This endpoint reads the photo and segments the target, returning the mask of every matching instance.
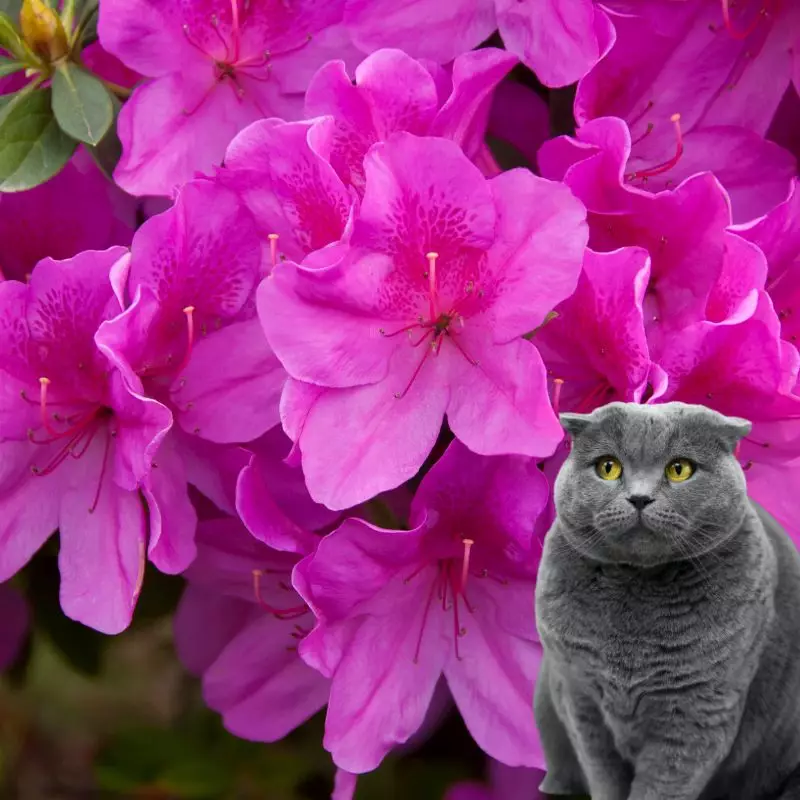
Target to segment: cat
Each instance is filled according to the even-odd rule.
[[[672,403],[648,406],[614,402],[589,414],[561,414],[562,425],[571,436],[571,450],[555,482],[556,519],[546,537],[536,590],[536,620],[544,653],[533,707],[549,771],[540,791],[553,795],[591,795],[592,800],[798,800],[800,788],[800,554],[777,522],[747,497],[744,473],[735,455],[737,443],[750,432],[750,423],[700,406]]]

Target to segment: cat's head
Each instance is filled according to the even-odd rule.
[[[600,561],[648,566],[694,557],[717,547],[739,528],[747,508],[745,476],[734,454],[738,441],[750,432],[751,424],[744,419],[728,417],[705,407],[674,402],[660,405],[643,405],[615,402],[587,414],[561,414],[561,422],[572,439],[571,451],[556,480],[555,493],[558,516],[565,535],[577,550]]]

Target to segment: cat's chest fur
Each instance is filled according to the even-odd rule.
[[[629,567],[602,565],[577,555],[564,544],[556,526],[549,536],[537,589],[537,623],[547,657],[552,660],[556,686],[567,713],[580,713],[580,704],[587,702],[598,708],[625,756],[631,758],[652,727],[664,725],[675,715],[692,715],[699,708],[712,717],[728,712],[732,703],[743,702],[774,613],[771,590],[774,555],[758,541],[745,541],[728,554],[728,560],[699,565],[680,563],[649,571]],[[746,563],[748,567],[746,579],[736,575]]]

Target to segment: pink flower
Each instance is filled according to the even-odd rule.
[[[498,28],[507,48],[531,68],[546,86],[564,86],[574,82],[587,73],[607,51],[613,42],[613,30],[603,9],[591,0],[558,0],[544,4],[530,0],[460,0],[446,4],[431,0],[409,0],[401,4],[388,0],[346,0],[345,20],[356,44],[369,53],[383,47],[400,48],[416,58],[427,58],[444,64],[481,44]]]
[[[534,339],[554,384],[554,395],[560,399],[560,409],[587,413],[597,407],[613,401],[640,402],[648,385],[651,363],[645,329],[643,305],[650,275],[650,261],[646,252],[638,248],[626,248],[604,254],[586,251],[581,275],[575,293],[556,308],[556,316],[536,332]]]
[[[247,463],[241,454],[228,452],[224,446],[254,440],[278,423],[278,400],[286,374],[269,348],[255,314],[254,293],[261,274],[260,245],[254,222],[235,194],[207,179],[188,182],[179,192],[173,208],[147,221],[134,236],[127,286],[134,300],[124,312],[101,328],[98,338],[109,357],[133,383],[140,381],[146,394],[170,410],[177,425],[160,446],[156,468],[148,477],[142,489],[156,513],[151,516],[150,553],[158,568],[171,572],[183,571],[194,556],[195,512],[186,491],[190,482],[231,514],[233,499],[220,489],[227,471]]]
[[[560,137],[544,144],[539,153],[539,164],[544,176],[554,179],[562,178],[589,210],[590,246],[598,251],[609,251],[625,246],[645,247],[651,256],[651,271],[643,306],[651,356],[656,362],[665,338],[674,331],[708,318],[719,320],[736,310],[763,278],[765,263],[761,253],[728,230],[731,220],[728,195],[711,173],[701,173],[687,179],[674,188],[653,194],[622,184],[629,146],[628,129],[621,120],[606,118],[591,121],[579,130],[579,138]]]
[[[331,119],[286,123],[280,120],[270,119],[253,123],[236,136],[227,149],[224,167],[218,170],[216,178],[220,184],[236,192],[253,215],[264,250],[264,262],[266,270],[285,259],[301,262],[310,254],[339,241],[345,233],[353,198],[328,161],[334,141],[334,125]]]
[[[450,788],[443,800],[544,800],[544,796],[537,790],[544,777],[544,773],[539,770],[520,767],[509,767],[495,760],[490,761],[490,786],[472,782],[459,783]]]
[[[748,225],[736,227],[736,233],[757,245],[765,254],[768,266],[767,289],[777,310],[781,325],[782,338],[794,344],[800,343],[800,192],[797,181],[794,181],[788,198],[764,217]]]
[[[348,76],[344,61],[332,61],[321,68],[313,78],[306,96],[306,114],[310,117],[329,115],[335,120],[334,138],[329,159],[344,183],[354,185],[361,195],[364,189],[364,157],[371,146],[399,131],[450,138],[462,147],[473,160],[481,151],[493,90],[518,60],[505,51],[486,48],[459,56],[453,63],[452,78],[398,50],[384,49],[373,53],[356,68],[354,81]],[[437,86],[437,77],[444,86]]]
[[[483,454],[548,455],[563,436],[547,397],[544,368],[536,348],[521,336],[537,327],[552,308],[574,290],[586,237],[583,209],[565,188],[518,169],[487,181],[452,141],[400,133],[371,149],[366,159],[366,191],[346,254],[335,265],[317,270],[285,263],[259,288],[258,312],[270,343],[295,382],[287,385],[282,400],[283,427],[298,444],[311,497],[331,508],[342,509],[399,485],[416,473],[436,441],[445,414],[453,433],[473,450]]]
[[[421,725],[439,677],[443,674],[470,732],[484,751],[509,764],[541,765],[541,754],[530,708],[541,653],[530,608],[533,585],[541,545],[532,534],[549,496],[547,482],[533,460],[515,456],[488,458],[475,455],[455,441],[422,481],[412,505],[411,531],[380,530],[358,519],[348,519],[295,568],[294,584],[318,617],[316,627],[299,646],[302,658],[332,680],[324,743],[338,767],[357,774],[374,769],[393,746],[406,741]]]
[[[344,0],[321,3],[305,0],[284,4],[260,0],[194,0],[190,4],[174,0],[106,0],[100,8],[99,35],[104,47],[131,68],[152,79],[137,88],[119,116],[119,131],[124,153],[114,175],[119,185],[134,195],[171,194],[174,188],[221,161],[226,146],[235,134],[251,122],[264,116],[299,117],[302,111],[302,95],[314,70],[331,57],[354,52],[340,24]]]
[[[791,512],[792,501],[800,487],[800,398],[789,394],[797,381],[800,358],[794,346],[780,339],[780,322],[765,291],[756,291],[756,309],[741,308],[739,313],[720,322],[700,322],[681,330],[659,356],[659,364],[667,375],[666,389],[657,400],[663,402],[674,400],[707,405],[723,413],[747,418],[753,422],[753,429],[740,445],[739,457],[747,477],[750,495],[777,517],[800,545],[800,528],[795,514]]]
[[[67,615],[105,633],[117,633],[129,624],[143,576],[147,523],[146,511],[138,490],[150,470],[154,452],[171,426],[171,415],[161,404],[142,396],[142,385],[117,371],[94,342],[97,327],[122,309],[112,286],[116,262],[125,254],[121,247],[99,252],[85,252],[63,263],[47,259],[36,265],[28,285],[14,281],[0,282],[0,371],[2,375],[0,398],[0,504],[3,510],[0,555],[0,580],[6,580],[21,568],[57,527],[60,533],[61,605]]]
[[[42,258],[67,259],[84,250],[105,249],[113,245],[129,245],[135,223],[135,201],[121,191],[102,174],[88,153],[80,150],[60,173],[45,183],[28,191],[0,194],[0,277],[24,281]]]
[[[281,739],[324,706],[328,699],[329,681],[298,658],[297,643],[307,631],[312,619],[309,609],[289,584],[291,571],[299,556],[269,548],[249,535],[238,520],[231,518],[200,522],[197,535],[198,555],[186,573],[188,583],[175,617],[175,632],[178,655],[189,670],[202,677],[204,702],[222,715],[226,729],[241,738],[270,742]]]
[[[673,185],[701,170],[712,170],[732,195],[735,217],[740,222],[761,215],[782,198],[796,167],[792,155],[762,138],[790,80],[800,49],[800,6],[794,3],[751,2],[734,4],[717,0],[688,0],[679,3],[666,0],[619,1],[610,3],[624,13],[611,13],[617,40],[608,55],[580,82],[574,110],[579,126],[594,118],[613,115],[624,119],[630,127],[633,143],[628,172],[631,183],[654,190]]]

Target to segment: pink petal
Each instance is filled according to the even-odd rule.
[[[191,46],[182,26],[184,22],[179,3],[156,0],[107,0],[100,12],[98,26],[99,37],[103,47],[133,69],[148,76],[156,77],[191,66],[202,60],[203,56]]]
[[[303,470],[312,499],[333,509],[345,509],[403,483],[418,471],[437,439],[451,391],[442,382],[434,360],[424,366],[404,396],[395,397],[404,391],[423,354],[409,348],[397,351],[392,363],[392,371],[386,380],[371,385],[331,391],[321,395],[309,412],[300,437]]]
[[[5,441],[0,448],[0,502],[3,512],[0,528],[0,580],[7,580],[19,571],[58,527],[58,514],[64,480],[64,472],[42,477],[31,474],[31,465],[38,463],[45,464],[54,453],[42,453],[39,448],[27,442],[17,442]]]
[[[342,769],[336,769],[333,792],[331,796],[331,800],[353,800],[357,784],[357,776]]]
[[[454,531],[475,542],[473,556],[481,562],[476,567],[505,575],[516,574],[533,577],[541,551],[541,544],[533,540],[532,532],[548,503],[549,495],[548,483],[535,460],[517,456],[479,457],[456,439],[425,476],[417,489],[412,505],[411,523],[418,523],[429,513],[436,518],[430,529],[448,536]]]
[[[143,575],[145,552],[145,515],[139,494],[118,489],[107,474],[102,482],[96,507],[90,512],[94,502],[101,470],[102,447],[97,442],[83,457],[83,474],[73,489],[65,494],[61,502],[59,527],[60,533],[59,567],[61,575],[61,606],[67,616],[107,634],[119,633],[129,626]]]
[[[602,254],[586,250],[583,269],[575,294],[558,306],[556,318],[549,321],[532,338],[547,365],[549,374],[564,382],[561,391],[561,408],[587,413],[615,396],[624,401],[638,401],[647,385],[651,365],[644,324],[643,303],[650,274],[650,259],[645,250],[638,248],[626,248]]]
[[[488,124],[488,133],[492,136],[512,145],[531,167],[537,162],[536,155],[542,145],[550,136],[549,108],[545,100],[529,87],[512,80],[507,80],[498,84],[493,95]]]
[[[211,334],[194,346],[190,363],[182,374],[174,399],[178,405],[177,420],[184,430],[214,442],[223,443],[250,441],[279,423],[278,404],[286,373],[268,345],[257,319],[235,323]]]
[[[230,640],[247,624],[247,617],[253,610],[252,604],[238,598],[230,597],[211,592],[204,586],[188,585],[184,591],[174,617],[173,625],[176,651],[185,668],[198,677],[210,667]]]
[[[520,339],[501,345],[485,345],[465,330],[464,349],[479,363],[475,366],[457,353],[451,360],[451,383],[459,389],[451,393],[447,409],[448,422],[455,435],[474,452],[484,455],[516,454],[530,456],[546,456],[551,454],[564,434],[553,412],[547,392],[546,372],[538,352],[530,342]]]
[[[443,64],[472,49],[489,37],[496,27],[494,3],[489,0],[480,0],[474,3],[458,2],[446,6],[431,0],[409,0],[401,4],[387,0],[346,0],[345,21],[357,46],[367,52],[383,47],[398,47],[416,58],[428,58]]]
[[[531,68],[546,86],[566,86],[583,77],[597,62],[601,56],[601,47],[596,29],[595,16],[605,14],[590,0],[548,0],[544,3],[533,0],[497,0],[496,4],[499,29],[506,47]]]
[[[296,379],[322,385],[344,387],[375,383],[386,377],[392,352],[405,343],[402,339],[381,336],[382,320],[377,310],[371,314],[354,313],[348,289],[355,288],[365,295],[370,293],[374,279],[365,262],[347,264],[341,269],[336,267],[323,271],[305,270],[292,264],[284,265],[261,284],[258,291],[257,302],[260,319],[269,342],[288,373]],[[300,325],[305,335],[300,339],[294,333]]]
[[[538,734],[531,711],[534,686],[542,654],[536,636],[534,622],[529,619],[527,637],[511,636],[497,618],[499,609],[511,605],[524,610],[529,608],[532,588],[529,582],[510,582],[503,585],[487,580],[480,583],[474,581],[468,590],[476,611],[466,624],[466,633],[460,641],[461,659],[451,657],[444,668],[448,684],[466,724],[476,742],[491,756],[511,766],[545,767]]]
[[[489,788],[483,785],[475,783],[460,783],[451,787],[445,795],[444,800],[493,800],[493,795]]]
[[[759,291],[765,287],[768,269],[766,259],[760,249],[733,233],[726,233],[724,255],[721,274],[709,297],[706,313],[709,320],[718,322],[738,314],[745,313],[742,305],[746,302],[751,314],[755,310]]]
[[[567,187],[532,175],[529,171],[520,169],[504,173],[490,182],[498,211],[498,241],[490,251],[489,260],[490,270],[499,277],[499,286],[492,299],[491,313],[494,342],[505,342],[531,331],[543,322],[546,314],[574,291],[580,273],[582,260],[589,233],[585,220],[586,209],[574,197]],[[520,207],[524,207],[527,213],[519,214]]]
[[[189,182],[181,188],[172,207],[144,223],[134,237],[129,277],[131,292],[140,286],[150,290],[163,306],[162,314],[176,314],[182,327],[181,309],[192,305],[199,340],[201,324],[236,318],[248,303],[261,276],[260,269],[259,243],[254,222],[234,193],[215,182],[200,179]],[[185,349],[185,334],[179,343]],[[230,234],[235,228],[236,236]]]
[[[198,171],[207,171],[221,163],[227,145],[237,132],[264,114],[254,103],[264,107],[261,99],[253,98],[252,92],[240,101],[230,82],[216,83],[210,61],[187,73],[173,73],[139,86],[124,106],[118,119],[118,132],[123,145],[123,155],[114,172],[114,179],[124,190],[134,195],[171,195],[177,187],[193,178]]]
[[[203,697],[210,707],[222,713],[225,727],[239,737],[257,741],[272,742],[281,739],[323,707],[328,700],[329,682],[298,657],[292,635],[294,623],[277,619],[256,607],[254,616],[227,644],[203,676]]]
[[[231,515],[235,514],[235,503],[236,483],[241,470],[248,464],[249,454],[239,447],[228,445],[219,445],[185,433],[177,427],[172,432],[179,442],[188,481],[221,510]]]
[[[175,436],[167,436],[156,454],[152,470],[141,488],[149,509],[149,536],[148,551],[149,559],[164,573],[175,574],[185,571],[196,555],[194,536],[197,524],[197,515],[187,493],[188,489],[186,473]]]
[[[230,144],[225,155],[225,168],[219,172],[220,181],[236,190],[255,217],[262,240],[267,241],[271,233],[278,236],[277,249],[282,256],[299,262],[310,252],[321,248],[339,239],[343,235],[351,201],[349,195],[326,158],[330,138],[334,136],[333,122],[329,120],[309,122],[284,123],[277,120],[263,120],[246,127]]]

